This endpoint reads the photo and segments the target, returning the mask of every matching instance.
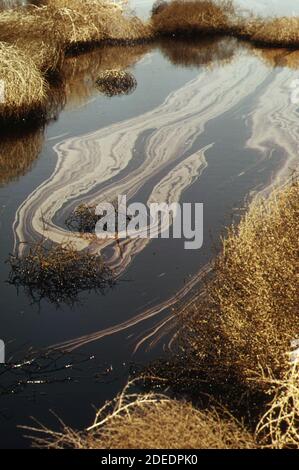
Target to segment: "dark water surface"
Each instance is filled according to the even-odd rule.
[[[57,426],[52,410],[70,425],[80,428],[89,425],[95,415],[92,405],[97,407],[117,393],[126,381],[130,369],[168,353],[175,327],[172,308],[198,288],[197,280],[213,256],[213,245],[234,216],[238,218],[246,202],[276,183],[284,180],[298,161],[297,106],[290,104],[290,83],[298,74],[286,66],[274,68],[268,53],[239,45],[233,40],[224,38],[187,42],[178,41],[128,48],[102,48],[68,60],[66,67],[66,108],[42,131],[0,137],[1,155],[7,158],[7,167],[1,174],[0,201],[0,263],[1,309],[0,336],[6,343],[6,361],[21,365],[9,371],[2,366],[0,378],[0,447],[21,447],[29,446],[17,424],[31,424],[29,415],[46,424]],[[166,202],[200,202],[204,204],[204,244],[200,250],[185,250],[181,239],[135,241],[124,243],[122,256],[114,243],[105,249],[99,244],[67,231],[64,220],[80,202],[96,203],[101,200],[112,200],[119,194],[127,194],[129,201],[148,202],[162,199]],[[119,276],[118,284],[104,295],[82,294],[79,305],[57,307],[44,300],[38,306],[21,290],[7,284],[9,265],[5,263],[10,253],[22,253],[24,246],[21,242],[39,241],[43,236],[55,243],[71,241],[77,249],[91,249],[101,253]],[[95,79],[101,70],[112,68],[129,69],[139,84],[131,95],[106,98],[95,88]],[[41,357],[42,351],[51,351],[46,360]],[[41,358],[24,365],[27,358]]]

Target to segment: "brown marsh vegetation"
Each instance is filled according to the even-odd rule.
[[[30,111],[32,113],[40,111],[45,103],[47,91],[47,84],[40,72],[31,58],[16,46],[0,42],[0,79],[4,81],[5,85],[4,92],[4,99],[0,103],[0,116],[3,117],[21,119]]]
[[[128,94],[132,93],[137,87],[137,83],[135,77],[131,73],[117,70],[113,69],[114,70],[107,70],[99,74],[99,75],[96,81],[97,86],[100,91],[107,96],[110,97],[117,95]]]
[[[91,431],[79,433],[64,425],[60,433],[41,428],[46,437],[35,442],[52,447],[151,447],[242,448],[260,446],[279,448],[299,447],[298,426],[299,416],[298,365],[290,362],[292,343],[298,336],[298,181],[285,188],[274,192],[268,201],[255,202],[237,227],[231,227],[214,264],[213,275],[206,288],[205,294],[178,313],[180,328],[177,342],[178,356],[165,367],[154,368],[160,379],[172,387],[174,375],[177,388],[189,388],[191,378],[193,391],[209,393],[210,397],[223,400],[238,419],[243,416],[248,429],[222,408],[197,409],[184,402],[150,394],[131,397],[122,394],[112,410],[100,410]],[[117,43],[137,42],[167,35],[197,33],[220,33],[247,38],[256,43],[288,47],[298,47],[298,18],[285,18],[263,21],[257,18],[239,19],[234,11],[231,2],[218,3],[210,1],[175,1],[155,7],[150,24],[144,24],[139,19],[126,16],[117,6],[95,0],[79,1],[49,0],[47,6],[0,12],[0,78],[6,82],[5,103],[0,104],[0,115],[6,119],[22,119],[29,113],[43,115],[50,102],[53,109],[65,100],[67,86],[77,79],[76,58],[66,56],[80,47],[102,42]],[[46,248],[43,244],[37,244],[23,257],[10,257],[10,282],[26,290],[35,302],[45,298],[56,304],[73,302],[81,291],[95,290],[102,292],[105,287],[113,284],[111,274],[99,257],[74,250],[70,245]],[[6,166],[3,182],[9,181],[25,172],[39,152],[41,137],[39,133],[26,136],[14,145],[8,140],[5,156],[0,155],[0,164]],[[185,48],[167,48],[165,41],[164,53],[174,62],[198,65],[210,63],[218,53],[218,42],[208,53],[193,46],[186,59]],[[281,49],[270,49],[261,56],[272,65],[298,66],[296,52],[288,53]],[[129,77],[122,72],[101,74],[104,67],[110,69],[109,60],[105,57],[93,74],[94,84],[99,77],[110,94],[115,77]],[[249,420],[240,393],[255,398],[258,392],[263,397]],[[51,75],[57,71],[62,79],[56,88],[51,86]],[[223,60],[230,60],[230,49],[224,53]],[[5,159],[12,155],[11,163],[8,170]],[[124,63],[135,61],[133,53]],[[127,81],[131,87],[134,80],[131,76]]]
[[[232,28],[231,16],[234,15],[234,8],[231,1],[226,1],[220,2],[208,0],[173,0],[168,3],[162,3],[159,8],[154,8],[151,20],[152,26],[154,31],[159,34],[165,35],[184,34],[182,35],[198,33],[206,34],[221,33],[223,32],[228,33]]]
[[[42,425],[35,427],[23,427],[29,434],[35,447],[62,449],[70,448],[81,449],[170,449],[203,449],[207,448],[218,449],[242,449],[254,447],[254,439],[246,429],[224,409],[219,410],[214,407],[204,411],[197,410],[189,403],[170,399],[166,396],[150,393],[140,395],[127,393],[128,385],[123,392],[112,402],[108,403],[98,411],[93,425],[86,431],[78,432],[61,422],[61,432],[50,431]]]
[[[3,120],[21,120],[32,115],[37,115],[42,122],[47,111],[48,102],[47,98],[51,99],[51,91],[49,91],[49,81],[51,84],[51,74],[61,71],[66,53],[83,45],[89,45],[102,42],[117,43],[127,43],[150,37],[149,28],[138,19],[125,14],[120,8],[114,4],[100,0],[88,0],[84,2],[77,0],[49,0],[45,6],[38,7],[32,6],[22,7],[0,12],[0,45],[1,49],[0,68],[0,78],[6,84],[5,95],[5,104],[0,104],[0,115]]]
[[[255,43],[261,43],[274,46],[298,47],[298,18],[285,18],[270,20],[262,20],[249,15],[241,18],[235,10],[230,0],[220,2],[209,0],[176,0],[160,3],[153,8],[153,13],[149,22],[144,22],[125,11],[119,6],[104,0],[48,0],[46,4],[41,6],[30,5],[0,12],[0,38],[1,44],[0,77],[7,84],[5,105],[0,104],[0,116],[3,122],[11,119],[19,121],[34,116],[43,121],[47,113],[49,82],[51,85],[51,75],[61,71],[64,65],[66,55],[78,53],[83,48],[106,44],[122,45],[143,43],[166,36],[182,34],[186,37],[195,34],[223,34],[247,39]],[[192,52],[189,60],[205,63],[205,58],[200,54],[197,58]],[[179,60],[180,53],[173,50],[174,60]],[[65,94],[62,88],[61,97]]]
[[[77,300],[80,293],[86,291],[92,291],[103,293],[106,288],[113,285],[113,278],[110,269],[105,266],[101,257],[90,253],[77,251],[71,244],[47,246],[45,242],[30,246],[28,254],[20,256],[15,256],[11,255],[8,261],[11,269],[9,279],[9,283],[18,288],[23,288],[27,294],[31,297],[33,302],[39,302],[44,298],[58,306],[64,303],[73,305]]]
[[[78,432],[61,423],[62,428],[58,432],[49,430],[45,427],[29,428],[34,433],[33,443],[38,446],[60,448],[228,448],[251,448],[260,447],[283,448],[299,448],[299,381],[298,350],[294,350],[294,340],[298,340],[298,276],[299,268],[298,245],[298,232],[299,182],[295,180],[286,187],[273,192],[269,199],[254,202],[238,227],[231,227],[226,238],[222,241],[222,252],[215,261],[212,278],[208,282],[203,295],[178,312],[180,326],[177,342],[177,356],[147,369],[143,380],[156,386],[165,387],[178,393],[184,389],[184,396],[194,399],[197,406],[150,393],[128,395],[128,386],[113,404],[106,404],[97,414],[94,424],[84,432]],[[255,409],[247,409],[254,404]]]
[[[116,69],[120,71],[131,67],[150,50],[152,46],[145,44],[137,44],[133,46],[128,45],[124,46],[116,45],[103,45],[98,48],[84,52],[78,55],[67,56],[61,71],[62,84],[60,88],[64,90],[66,103],[68,107],[77,104],[81,105],[89,99],[91,95],[98,92],[96,82],[100,75],[107,70]]]

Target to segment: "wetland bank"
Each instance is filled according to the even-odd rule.
[[[5,340],[7,364],[1,369],[1,447],[24,447],[32,444],[44,447],[109,448],[142,446],[156,448],[207,448],[298,447],[298,373],[296,361],[289,364],[288,356],[297,337],[298,293],[298,185],[294,171],[298,164],[298,108],[290,99],[292,82],[298,77],[298,52],[296,48],[296,17],[292,36],[272,38],[272,20],[262,20],[258,13],[245,24],[226,1],[224,13],[209,2],[184,2],[184,25],[191,24],[192,34],[187,34],[172,8],[182,8],[180,1],[156,7],[151,21],[136,19],[133,14],[123,17],[120,7],[87,1],[83,12],[76,1],[50,0],[46,6],[0,11],[2,50],[21,67],[3,68],[10,77],[21,76],[8,91],[9,102],[0,108],[2,122],[0,156],[1,180],[1,339]],[[113,202],[122,193],[132,202],[204,203],[204,242],[201,250],[184,250],[184,239],[153,239],[99,240],[92,234],[96,220],[91,209],[104,200]],[[90,257],[91,269],[81,285],[69,276],[70,269],[86,267],[83,257]],[[202,18],[199,4],[212,9],[207,24],[194,23],[194,4],[197,18]],[[37,17],[51,39],[40,42],[40,29],[33,29]],[[113,274],[113,282],[104,288],[101,282],[102,269]],[[93,261],[100,256],[102,267],[97,266],[97,285],[93,285]],[[46,426],[37,433],[29,416],[33,416]],[[21,42],[13,28],[19,24],[26,40]],[[65,25],[58,34],[53,26],[53,17]],[[17,283],[11,274],[10,256],[19,278]],[[24,80],[23,70],[33,75],[35,81]],[[62,294],[69,290],[75,302],[69,302]],[[65,422],[65,426],[49,413],[50,408]],[[132,376],[135,382],[118,396]],[[107,399],[114,403],[102,408]],[[99,410],[95,419],[93,405]],[[236,228],[227,229],[234,221]]]

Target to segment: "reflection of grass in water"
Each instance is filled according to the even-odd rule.
[[[293,50],[289,50],[285,48],[256,47],[249,43],[247,46],[250,53],[257,56],[267,65],[274,68],[277,67],[286,67],[293,70],[297,70],[299,67],[299,51]]]
[[[44,134],[43,129],[39,129],[31,132],[21,133],[19,132],[17,136],[0,137],[1,141],[0,148],[0,184],[6,184],[26,174],[30,169],[37,158],[42,148],[44,139]]]
[[[126,46],[103,46],[75,56],[69,57],[65,60],[63,68],[61,73],[63,78],[67,104],[77,103],[81,104],[85,102],[91,95],[97,91],[96,81],[100,74],[106,70],[113,69],[121,70],[129,68],[139,60],[150,50],[152,46],[143,44],[144,45]]]
[[[96,82],[99,90],[104,94],[110,97],[117,95],[120,95],[132,93],[135,89],[137,85],[136,79],[131,73],[123,71],[115,70],[107,70],[99,75]]]
[[[172,64],[188,67],[196,67],[214,65],[226,64],[230,62],[234,56],[235,51],[238,43],[233,39],[218,37],[209,38],[209,36],[195,39],[190,38],[184,39],[180,38],[175,41],[169,38],[165,38],[159,41],[159,47],[166,58],[170,60]]]
[[[24,288],[26,293],[31,297],[34,302],[39,302],[44,298],[58,306],[62,303],[72,305],[78,301],[79,294],[83,291],[92,291],[103,293],[107,287],[111,287],[114,283],[112,273],[105,265],[100,256],[78,251],[73,248],[71,244],[46,247],[44,244],[40,243],[31,247],[27,255],[20,257],[11,255],[9,259],[11,270],[9,278],[9,283],[19,288]]]

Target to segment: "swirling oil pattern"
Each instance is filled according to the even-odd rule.
[[[115,194],[126,194],[129,200],[151,179],[167,168],[171,168],[186,157],[194,142],[204,132],[205,124],[233,108],[244,96],[252,94],[268,75],[267,67],[261,67],[256,71],[255,59],[241,58],[238,62],[223,68],[216,69],[212,72],[206,71],[180,89],[170,94],[160,106],[145,114],[86,135],[70,138],[56,145],[57,163],[53,174],[28,197],[17,211],[14,229],[16,244],[27,239],[37,239],[42,235],[56,243],[71,241],[80,249],[86,248],[90,242],[77,234],[72,234],[55,224],[54,219],[58,212],[67,204],[71,207],[83,202],[108,201],[114,199]],[[143,157],[141,161],[135,147],[138,142],[143,142]],[[25,248],[20,244],[19,249]]]
[[[81,203],[94,204],[103,201],[113,201],[117,195],[126,195],[129,201],[164,202],[168,203],[181,201],[183,193],[198,181],[202,181],[209,166],[209,153],[215,147],[215,134],[205,132],[209,124],[224,123],[228,113],[234,114],[236,109],[247,106],[247,113],[240,117],[247,136],[243,146],[258,155],[251,167],[245,167],[235,178],[243,176],[245,172],[255,171],[260,172],[269,167],[270,176],[266,183],[251,187],[252,195],[260,194],[277,181],[287,179],[291,166],[298,165],[297,113],[296,106],[290,104],[290,82],[293,73],[286,69],[271,69],[242,49],[233,61],[211,69],[201,69],[197,77],[173,92],[158,106],[148,112],[83,135],[67,138],[55,145],[57,163],[52,175],[31,193],[18,209],[14,223],[15,249],[22,253],[24,249],[23,240],[39,240],[42,236],[55,243],[71,242],[79,251],[85,249],[103,254],[117,276],[121,276],[129,267],[138,254],[142,253],[150,243],[149,239],[127,239],[118,244],[113,240],[99,240],[95,236],[85,237],[78,233],[70,232],[64,228],[63,218]],[[191,277],[178,292],[169,298],[110,327],[57,344],[53,348],[73,350],[94,341],[130,328],[148,319],[160,316],[155,323],[136,340],[135,351],[148,340],[152,346],[175,323],[175,315],[168,310],[190,294],[210,268],[207,264]]]

